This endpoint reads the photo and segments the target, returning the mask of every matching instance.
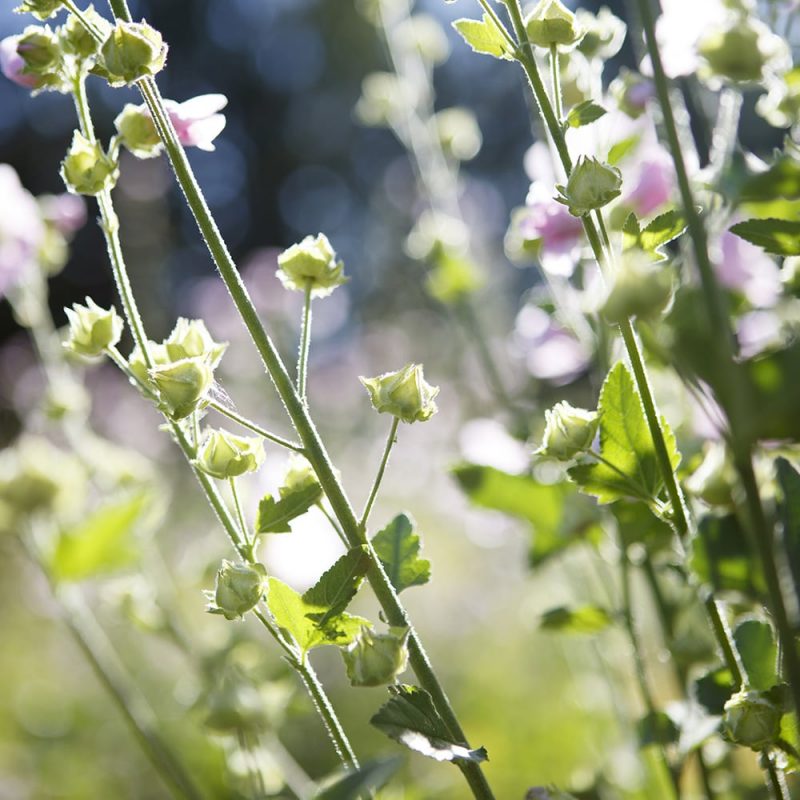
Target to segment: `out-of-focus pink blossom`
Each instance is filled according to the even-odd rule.
[[[35,262],[37,254],[45,236],[45,227],[36,200],[23,188],[15,171],[10,165],[0,164],[0,198],[2,198],[2,213],[0,213],[0,298],[22,278],[24,274]]]
[[[717,276],[721,284],[730,289],[741,293],[753,307],[768,308],[774,306],[780,295],[782,290],[780,271],[774,260],[757,247],[726,230],[721,236],[712,255]]]
[[[84,226],[87,220],[87,214],[86,205],[83,197],[67,193],[57,195],[45,195],[38,198],[39,204],[43,218],[57,229],[63,235],[68,237]]]
[[[227,104],[227,98],[221,94],[208,94],[195,97],[181,103],[169,100],[164,102],[181,144],[186,147],[195,147],[207,151],[211,151],[215,149],[213,141],[222,131],[226,124],[225,116],[219,113]]]
[[[736,329],[736,335],[739,346],[740,355],[746,359],[756,355],[771,346],[780,344],[782,340],[781,331],[781,323],[778,315],[771,311],[763,310],[756,310],[748,313],[739,318]]]
[[[19,36],[10,36],[0,40],[0,71],[5,77],[18,85],[28,89],[36,88],[39,79],[36,75],[24,73],[25,61],[18,52],[17,48]]]
[[[525,306],[516,318],[515,337],[525,353],[527,370],[535,377],[559,385],[571,382],[587,368],[591,355],[588,349],[574,336],[555,322],[547,312],[535,306]]]
[[[637,154],[636,160],[627,165],[623,163],[623,193],[622,202],[631,208],[639,218],[647,217],[662,208],[673,196],[676,184],[676,178],[674,165],[670,156],[659,144],[645,146]],[[629,191],[625,191],[626,187],[630,187]]]

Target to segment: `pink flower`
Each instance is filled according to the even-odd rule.
[[[717,243],[716,252],[711,252],[717,276],[721,284],[727,288],[742,294],[751,305],[758,308],[768,308],[774,306],[780,296],[782,288],[780,271],[774,260],[760,249],[726,230]]]
[[[213,141],[222,131],[227,123],[224,115],[217,113],[227,105],[227,98],[220,94],[208,94],[195,97],[181,103],[169,100],[164,102],[181,144],[186,147],[195,147],[207,151],[211,151],[215,149]]]
[[[67,193],[57,195],[45,195],[38,198],[42,215],[46,222],[51,223],[63,236],[70,236],[86,224],[87,218],[86,204],[83,197]]]
[[[25,62],[17,49],[19,36],[10,36],[0,40],[0,70],[5,77],[18,85],[28,89],[33,89],[37,87],[39,79],[35,74],[24,74]]]
[[[675,169],[670,155],[659,145],[646,146],[637,153],[637,159],[629,166],[623,166],[623,189],[626,185],[634,187],[623,196],[622,201],[633,210],[640,219],[649,216],[670,201],[676,185]]]
[[[37,254],[45,236],[45,227],[36,200],[23,188],[15,171],[10,165],[0,164],[0,196],[3,202],[3,210],[0,216],[0,297],[23,278],[25,272],[35,264]]]

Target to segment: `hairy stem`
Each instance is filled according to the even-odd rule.
[[[241,415],[217,401],[212,400],[208,403],[208,407],[214,410],[245,428],[257,434],[267,440],[280,446],[298,453],[304,453],[302,445],[291,441],[271,432],[254,422]]]
[[[312,282],[308,279],[304,294],[304,304],[302,318],[302,328],[298,359],[297,374],[297,392],[303,403],[307,404],[307,380],[311,333],[312,311]]]
[[[390,454],[393,446],[397,440],[397,434],[399,422],[399,418],[394,416],[391,426],[382,457],[372,486],[359,522],[359,526],[363,532],[366,530],[368,519],[379,490],[389,459]]]

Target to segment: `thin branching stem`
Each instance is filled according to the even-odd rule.
[[[399,418],[394,417],[391,425],[390,430],[378,469],[359,522],[359,526],[363,532],[366,529],[370,513],[376,499],[389,459],[392,448],[397,440],[397,434],[399,422]]]
[[[302,454],[304,450],[300,444],[273,433],[217,401],[212,400],[208,403],[208,407],[214,410],[245,428],[257,434],[268,441],[295,452]]]

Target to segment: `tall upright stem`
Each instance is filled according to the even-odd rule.
[[[301,339],[299,349],[297,373],[297,392],[302,401],[307,404],[307,385],[308,363],[310,346],[312,313],[312,282],[308,279],[304,294],[304,305],[303,309]]]

